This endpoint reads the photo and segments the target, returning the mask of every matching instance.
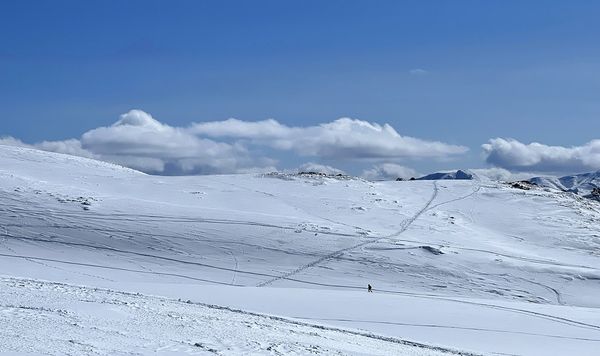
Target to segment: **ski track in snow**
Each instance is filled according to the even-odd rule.
[[[52,244],[57,244],[69,246],[74,246],[85,247],[97,250],[108,251],[119,254],[132,255],[151,258],[152,259],[168,261],[181,264],[198,266],[210,269],[214,269],[236,273],[243,274],[266,277],[273,277],[274,275],[270,274],[240,270],[235,268],[222,267],[204,263],[173,258],[169,257],[146,253],[131,251],[109,247],[73,242],[57,241],[51,240],[18,236],[13,235],[11,238],[18,240],[37,242],[42,242]]]
[[[400,230],[392,234],[375,238],[335,251],[309,263],[299,267],[292,271],[275,278],[257,284],[257,287],[265,287],[279,280],[287,279],[308,269],[316,266],[328,260],[337,258],[347,252],[363,247],[367,245],[376,243],[382,240],[397,237],[408,229],[412,223],[424,213],[435,199],[438,193],[437,181],[433,181],[433,192],[431,197],[422,209],[421,209],[411,217],[402,222]]]
[[[261,283],[257,284],[258,287],[262,287],[267,286],[279,280],[287,279],[317,265],[329,260],[338,258],[345,253],[368,245],[373,244],[385,239],[394,238],[402,234],[425,212],[436,208],[443,205],[462,200],[472,197],[480,191],[482,185],[478,177],[475,181],[477,182],[474,190],[469,194],[433,205],[432,205],[439,193],[439,189],[437,181],[432,181],[433,185],[433,192],[431,197],[427,202],[424,207],[411,217],[405,220],[401,224],[401,229],[394,233],[384,236],[372,238],[368,241],[362,242],[349,247],[338,250],[331,253],[280,276]]]
[[[449,329],[454,329],[476,331],[495,333],[517,334],[524,335],[539,336],[551,338],[575,340],[585,341],[600,342],[600,338],[597,339],[593,338],[571,337],[566,336],[540,333],[526,332],[500,329],[484,328],[479,328],[459,326],[435,324],[428,324],[406,323],[389,321],[373,320],[367,320],[345,319],[338,318],[334,319],[322,318],[311,318],[295,316],[294,318],[305,320],[320,321],[336,321],[356,323],[378,324],[408,326],[415,327]]]
[[[467,199],[474,196],[481,190],[482,186],[482,185],[481,181],[479,177],[475,176],[475,179],[473,180],[476,184],[476,186],[471,193],[467,194],[467,195],[452,199],[429,206],[426,210],[432,210],[440,206],[451,203],[456,202]],[[436,183],[436,181],[433,182]],[[437,184],[436,187],[437,189]]]

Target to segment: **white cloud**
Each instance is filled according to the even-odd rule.
[[[28,147],[49,151],[104,160],[150,173],[169,174],[198,174],[231,173],[257,171],[273,167],[276,162],[271,159],[252,156],[243,145],[226,143],[198,137],[186,129],[173,127],[161,123],[148,114],[140,110],[130,110],[111,126],[97,128],[84,133],[80,140],[72,139],[61,141],[46,141],[30,145],[11,137],[0,138],[0,144]]]
[[[45,141],[31,145],[24,143],[20,140],[9,136],[9,137],[0,138],[0,144],[12,146],[24,147],[37,149],[47,151],[66,154],[90,158],[98,158],[97,156],[82,148],[79,140],[72,139],[61,141]]]
[[[220,142],[196,136],[187,129],[174,127],[161,123],[148,114],[140,110],[133,110],[122,115],[118,121],[109,127],[101,127],[84,133],[81,139],[82,147],[117,163],[139,169],[144,171],[168,174],[196,174],[231,173],[243,168],[252,168],[255,161],[243,145]]]
[[[0,138],[0,144],[9,146],[26,147],[32,147],[29,145],[24,143],[18,139],[15,138],[10,136],[5,136]]]
[[[221,121],[194,124],[189,130],[194,133],[214,138],[233,138],[250,140],[254,144],[268,146],[275,149],[293,151],[299,155],[329,158],[356,159],[423,158],[443,158],[464,153],[469,149],[463,146],[452,145],[435,141],[429,141],[398,134],[394,128],[388,124],[381,125],[364,121],[346,118],[342,118],[332,122],[309,127],[291,127],[283,125],[274,120],[267,120],[255,122],[248,122],[232,119]]]
[[[485,177],[495,181],[508,181],[527,180],[539,174],[528,172],[512,172],[503,168],[493,167],[492,168],[472,169],[468,170],[474,173],[480,177]]]
[[[467,147],[399,135],[394,128],[388,124],[381,125],[364,121],[344,118],[314,126],[296,127],[284,125],[272,119],[254,122],[250,122],[234,119],[193,124],[188,127],[174,127],[160,122],[144,111],[132,110],[122,115],[113,125],[93,129],[83,134],[80,139],[72,139],[61,141],[46,141],[30,145],[13,138],[0,138],[0,144],[18,145],[108,161],[149,173],[168,174],[203,174],[249,172],[259,172],[273,169],[278,161],[264,156],[263,151],[298,155],[298,156],[373,162],[403,159],[445,159],[467,152]],[[332,167],[322,166],[318,167],[313,164],[312,168],[336,173],[341,172]]]
[[[47,151],[62,153],[72,155],[85,157],[90,158],[98,158],[93,153],[83,148],[80,141],[75,139],[69,139],[62,141],[44,141],[35,145],[35,149],[36,148]]]
[[[227,137],[240,138],[267,139],[291,136],[294,129],[281,124],[273,119],[251,122],[231,118],[226,120],[200,123],[193,124],[190,129],[190,133],[211,137]]]
[[[513,139],[494,138],[490,140],[489,143],[482,145],[487,162],[495,166],[515,171],[544,172],[553,173],[566,172],[573,173],[600,169],[600,140],[594,140],[589,142],[582,146],[567,147],[559,146],[550,146],[535,142],[529,144],[525,144]]]
[[[134,169],[144,172],[151,173],[169,173],[165,171],[166,166],[166,162],[162,159],[158,158],[137,156],[133,155],[112,155],[103,155],[99,156],[99,159],[110,162],[114,163]]]
[[[364,170],[361,175],[364,178],[370,180],[393,180],[399,178],[408,179],[417,175],[416,171],[410,168],[400,165],[392,163],[384,163],[373,166],[371,169]]]
[[[310,162],[308,162],[298,167],[297,171],[300,172],[314,172],[332,175],[343,174],[347,174],[342,170],[326,165]]]

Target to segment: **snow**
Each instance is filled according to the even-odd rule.
[[[237,175],[178,177],[151,176],[108,163],[17,147],[0,146],[0,352],[67,354],[373,354],[436,355],[440,354],[595,355],[600,337],[599,287],[600,203],[561,191],[537,189],[525,191],[486,179],[433,181],[371,182],[358,178],[311,175]],[[365,292],[368,283],[374,286],[374,293]]]
[[[58,351],[62,354],[80,354],[97,353],[113,355],[144,354],[163,355],[186,354],[214,354],[223,351],[229,354],[245,354],[259,352],[278,354],[321,354],[436,355],[448,354],[441,349],[361,332],[328,327],[319,327],[301,322],[267,315],[252,313],[225,307],[103,289],[13,278],[3,278],[0,292],[3,302],[0,321],[4,336],[0,342],[3,348],[31,352]]]
[[[539,186],[563,191],[567,191],[582,195],[590,194],[594,188],[600,188],[600,171],[595,172],[558,177],[535,177],[530,179],[529,181]]]

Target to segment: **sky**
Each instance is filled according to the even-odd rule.
[[[110,161],[155,174],[208,174],[310,168],[381,178],[416,175],[444,169],[473,168],[557,174],[600,170],[600,20],[600,3],[596,1],[82,1],[21,1],[0,2],[0,143],[26,146]]]

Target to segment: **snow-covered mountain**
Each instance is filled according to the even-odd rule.
[[[470,180],[474,178],[473,174],[466,172],[462,170],[458,170],[456,171],[445,172],[441,172],[433,173],[416,179],[418,180]]]
[[[118,355],[133,354],[329,354],[449,355],[453,354],[596,355],[600,335],[600,203],[557,191],[513,189],[507,185],[481,179],[417,181],[408,183],[374,182],[344,176],[296,175],[239,175],[176,177],[152,176],[103,162],[23,148],[0,146],[0,351],[37,353]],[[372,284],[375,293],[367,293],[366,284]]]
[[[529,182],[533,183],[539,186],[571,192],[582,195],[588,195],[596,188],[600,188],[600,170],[598,171],[589,173],[565,176],[560,178],[554,177],[535,177],[530,179]]]

